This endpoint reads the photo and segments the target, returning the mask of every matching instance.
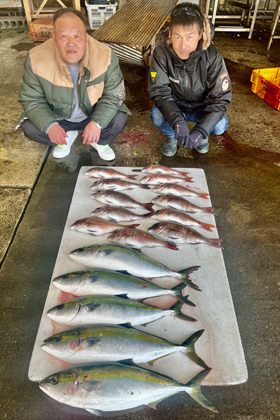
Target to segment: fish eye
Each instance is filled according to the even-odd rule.
[[[52,377],[46,381],[48,382],[46,383],[49,383],[53,385],[55,385],[59,383],[59,379],[56,377]]]

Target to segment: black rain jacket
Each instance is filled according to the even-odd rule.
[[[154,51],[149,71],[149,91],[150,97],[172,128],[175,122],[182,117],[182,111],[188,114],[194,114],[199,108],[205,107],[198,121],[194,128],[198,129],[207,137],[216,125],[222,118],[228,106],[231,102],[231,82],[223,58],[214,45],[210,43],[207,49],[203,49],[203,38],[199,41],[197,49],[191,54],[187,60],[181,60],[174,51],[171,44],[168,45],[168,29],[164,38],[156,47]],[[214,28],[211,23],[211,39],[213,38],[214,32]]]

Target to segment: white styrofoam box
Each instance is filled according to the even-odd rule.
[[[113,4],[92,4],[94,5],[88,4],[85,0],[85,3],[87,10],[90,28],[93,29],[97,29],[108,19],[116,12],[117,8],[117,3]]]

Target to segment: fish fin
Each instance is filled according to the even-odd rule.
[[[184,175],[182,176],[189,178],[188,175],[191,173],[189,172],[183,172],[179,171],[180,175]]]
[[[181,283],[178,285],[171,289],[174,291],[175,291],[176,295],[175,297],[181,302],[182,302],[191,306],[197,306],[194,303],[189,300],[188,301],[188,296],[182,296],[182,293],[183,289],[187,286],[183,283]]]
[[[170,309],[174,311],[175,312],[175,316],[180,319],[186,320],[192,322],[197,322],[197,320],[187,315],[181,313],[181,309],[183,305],[183,303],[178,301],[178,302],[175,303]]]
[[[200,198],[207,199],[209,198],[209,194],[207,193],[200,193],[198,194]]]
[[[165,399],[167,398],[166,397],[162,398],[158,400],[151,403],[145,405],[155,410],[157,410],[157,407],[156,407],[158,403],[159,403]]]
[[[98,416],[102,416],[101,412],[97,410],[91,409],[84,409],[91,414]]]
[[[96,303],[89,303],[83,306],[88,310],[86,311],[92,312],[96,309],[101,306],[100,304]]]
[[[181,280],[182,280],[183,284],[184,283],[190,287],[196,290],[201,291],[201,289],[196,285],[188,278],[191,273],[198,270],[201,267],[199,266],[193,266],[186,269],[180,271],[179,274],[181,274],[183,276]]]
[[[135,363],[134,362],[132,358],[130,359],[125,359],[120,361],[119,364],[121,364],[127,366],[132,366],[140,368],[138,367],[140,366]]]
[[[82,343],[86,343],[88,347],[92,347],[99,342],[101,338],[93,337],[87,337],[86,339],[82,340]]]
[[[154,203],[145,203],[144,207],[145,205],[145,207],[148,211],[152,211],[153,209],[153,207]]]
[[[193,302],[188,299],[188,294],[187,296],[177,295],[176,298],[181,302],[190,306],[195,307],[197,306],[193,303]]]
[[[150,187],[149,186],[145,184],[143,184],[139,185],[140,188],[145,189],[150,189]]]
[[[204,379],[209,373],[211,369],[207,369],[197,375],[190,381],[186,384],[186,387],[190,387],[192,389],[191,393],[186,390],[191,397],[204,407],[213,412],[218,412],[216,408],[213,405],[201,392],[201,384]]]
[[[125,227],[134,228],[138,227],[140,224],[139,223],[137,224],[125,225]]]
[[[178,247],[174,244],[176,243],[171,242],[167,242],[166,245],[167,248],[174,250],[178,250]]]
[[[208,224],[206,223],[199,222],[200,227],[208,231],[212,232],[212,230],[210,229],[215,228],[215,225]]]
[[[113,249],[107,248],[103,250],[103,252],[106,256],[110,255],[113,251]]]
[[[96,389],[102,382],[103,381],[94,380],[90,380],[83,383],[83,389],[88,392],[90,392]]]
[[[211,246],[218,248],[223,249],[221,245],[222,240],[220,239],[214,239],[206,238],[206,243]]]
[[[128,178],[133,180],[137,180],[136,179],[138,176],[138,174],[134,175],[127,175]]]
[[[153,366],[153,365],[156,361],[161,359],[169,355],[167,353],[166,355],[159,357],[148,362],[149,365]]]
[[[144,215],[143,214],[143,218],[147,218],[151,217],[154,213],[154,211],[150,211],[150,212]]]
[[[202,207],[202,208],[205,213],[214,214],[216,214],[214,212],[214,208],[212,207]]]
[[[195,353],[194,345],[196,342],[201,336],[204,331],[204,329],[203,329],[196,332],[183,342],[182,345],[183,346],[187,347],[189,351],[186,354],[186,356],[198,365],[204,369],[209,369],[209,365],[208,367],[203,360]]]
[[[126,270],[114,270],[117,271],[119,273],[126,275],[130,275],[130,273]]]

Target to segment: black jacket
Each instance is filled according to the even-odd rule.
[[[227,107],[231,102],[231,82],[223,58],[216,48],[211,43],[205,50],[203,38],[199,41],[197,50],[193,52],[187,60],[181,60],[174,51],[171,45],[167,43],[168,36],[166,35],[161,43],[157,45],[154,51],[149,72],[149,91],[151,99],[159,109],[172,128],[175,122],[183,116],[180,107],[185,113],[192,114],[199,108],[205,107],[203,112],[195,127],[201,131],[205,136],[209,135],[218,122],[222,119]]]

